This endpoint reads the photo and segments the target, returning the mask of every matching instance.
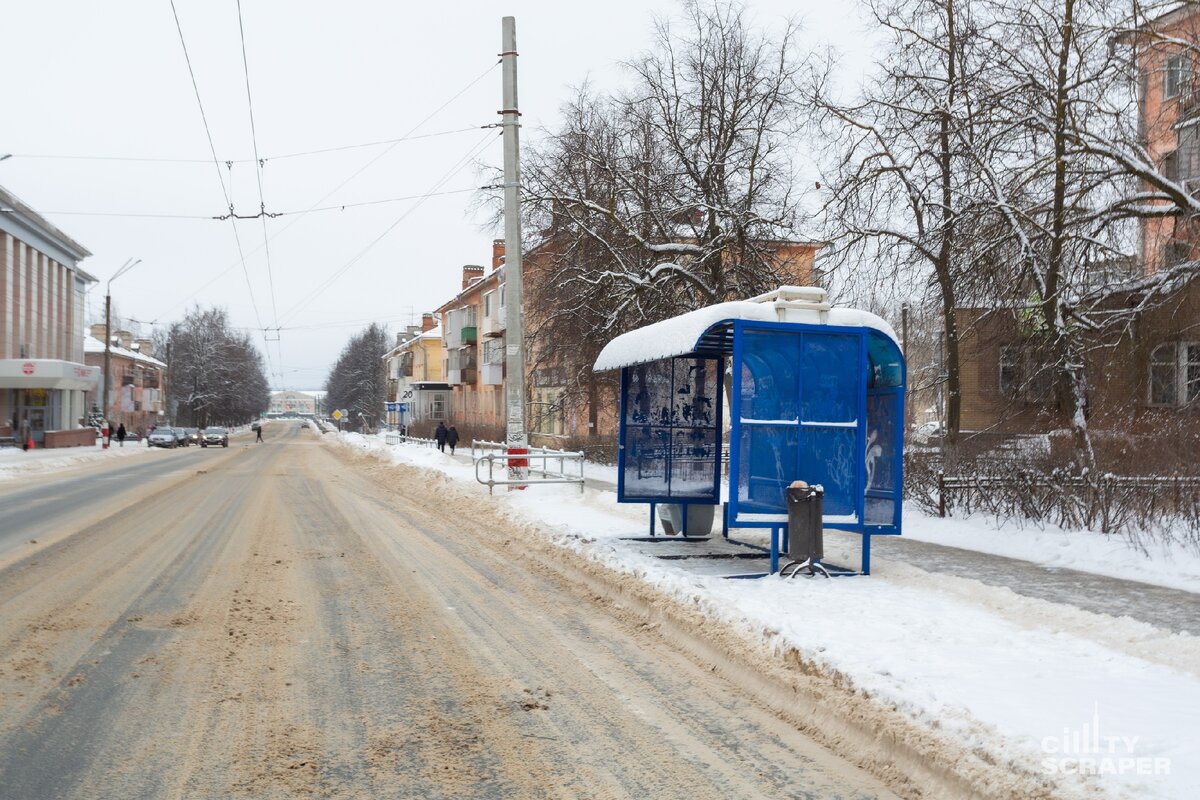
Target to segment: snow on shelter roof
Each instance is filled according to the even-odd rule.
[[[898,345],[898,339],[892,327],[884,320],[871,312],[850,308],[833,308],[828,305],[824,290],[816,287],[783,287],[750,300],[720,303],[693,311],[625,333],[609,342],[599,355],[594,366],[597,371],[609,370],[710,349],[718,340],[707,336],[714,327],[736,320],[796,323],[870,328],[879,331]]]

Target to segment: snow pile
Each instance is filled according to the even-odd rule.
[[[144,442],[131,442],[122,447],[115,443],[108,450],[102,449],[99,438],[95,447],[84,447],[24,450],[20,448],[0,448],[0,482],[57,471],[75,466],[105,459],[123,458],[144,455],[156,448],[148,448]]]
[[[646,506],[617,504],[614,492],[546,485],[521,492],[496,492],[495,503],[511,519],[534,524],[558,543],[618,571],[630,575],[783,654],[790,649],[871,698],[994,759],[1050,781],[1063,796],[1193,798],[1200,783],[1200,743],[1193,733],[1200,708],[1200,639],[1122,617],[1095,614],[965,579],[934,574],[906,564],[878,563],[874,577],[827,580],[729,580],[689,572],[683,562],[654,559],[618,537],[645,535]],[[340,441],[396,463],[435,470],[453,479],[464,494],[486,497],[487,488],[476,483],[473,466],[429,448],[385,445],[383,438],[343,434]],[[1046,550],[1054,534],[1046,531],[1022,540],[1011,531],[963,530],[962,521],[920,519],[907,528],[927,540],[985,539],[974,543],[1009,552]],[[1114,540],[1081,552],[1098,562]],[[1097,774],[1079,777],[1080,763]]]

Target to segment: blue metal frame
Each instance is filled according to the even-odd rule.
[[[745,320],[726,320],[713,326],[705,333],[732,323],[732,388],[730,446],[730,490],[728,503],[722,505],[722,532],[725,537],[732,527],[771,528],[771,573],[777,572],[780,547],[787,548],[787,519],[742,520],[738,504],[738,478],[741,471],[742,383],[742,366],[745,353],[744,336],[747,331],[775,331],[799,334],[802,353],[806,335],[842,335],[857,338],[859,355],[855,439],[855,449],[859,456],[855,461],[853,498],[855,522],[828,522],[824,527],[859,533],[862,537],[862,574],[870,573],[870,536],[875,535],[900,535],[902,526],[904,407],[907,367],[894,341],[880,332],[866,327]],[[893,396],[894,436],[891,471],[894,482],[892,524],[868,524],[866,520],[866,453],[869,396]],[[650,503],[650,530],[654,536],[656,505],[662,503],[720,505],[720,459],[719,446],[714,460],[712,496],[703,498],[679,498],[668,496],[625,496],[625,470],[628,391],[631,367],[624,367],[621,375],[618,474],[618,503]],[[872,375],[871,350],[873,337],[880,337],[874,344],[886,343],[900,365],[899,385],[870,387]],[[708,352],[694,352],[661,360],[709,359],[717,361],[719,377],[725,373],[726,358]],[[716,430],[720,433],[723,427],[724,393],[718,390],[716,406]],[[798,369],[796,390],[798,399],[804,397],[805,371]],[[849,430],[848,425],[831,426]]]
[[[859,342],[859,359],[857,401],[856,450],[860,455],[855,464],[855,488],[853,492],[855,522],[828,522],[824,527],[859,533],[862,537],[862,574],[870,573],[870,536],[875,535],[897,535],[901,534],[903,470],[904,398],[906,379],[906,365],[901,357],[900,386],[869,388],[871,369],[869,357],[869,337],[884,335],[868,328],[797,323],[736,320],[734,324],[732,368],[733,374],[731,412],[730,448],[730,489],[727,526],[732,527],[754,527],[771,529],[771,570],[776,572],[781,538],[786,549],[786,521],[740,519],[742,512],[739,508],[738,478],[742,468],[740,446],[742,435],[742,366],[745,358],[744,341],[746,331],[776,331],[801,334],[802,340],[805,334],[854,336]],[[866,519],[866,469],[867,413],[868,395],[895,394],[895,430],[897,438],[893,450],[892,474],[895,479],[893,525],[867,524]],[[803,397],[804,373],[800,370],[798,394]]]

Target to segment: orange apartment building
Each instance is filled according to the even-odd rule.
[[[460,293],[435,310],[442,331],[443,373],[452,395],[448,424],[455,424],[463,440],[478,439],[503,440],[506,422],[504,408],[505,348],[505,299],[503,273],[503,242],[495,241],[490,268],[474,265],[462,266]]]
[[[460,293],[436,310],[442,332],[444,376],[453,393],[448,423],[456,424],[463,439],[480,438],[503,440],[506,424],[504,407],[505,341],[504,241],[494,240],[490,268],[473,265],[462,266]],[[561,447],[579,439],[616,438],[618,400],[611,376],[591,377],[590,364],[561,364],[542,357],[536,332],[538,324],[537,311],[526,305],[525,325],[527,352],[526,390],[528,399],[526,423],[533,446]],[[815,279],[814,262],[823,242],[772,242],[781,273],[794,285],[812,285]],[[527,297],[546,287],[537,282],[554,282],[560,255],[551,236],[524,253],[523,264]],[[583,374],[588,392],[570,391],[571,374]]]
[[[1182,263],[1200,260],[1196,223],[1186,218],[1140,219],[1137,266],[1144,279],[1123,282],[1110,290],[1093,292],[1082,300],[1113,323],[1090,338],[1086,360],[1089,422],[1100,438],[1139,437],[1147,454],[1195,447],[1200,426],[1200,281],[1196,276],[1183,276],[1168,287],[1156,287],[1156,297],[1131,321],[1116,311],[1141,306],[1158,272]],[[1002,435],[1044,433],[1065,427],[1055,398],[1053,374],[1031,338],[1024,334],[1020,314],[1012,309],[963,309],[956,311],[962,343],[962,430]],[[1147,33],[1122,37],[1121,42],[1132,48],[1140,74],[1138,121],[1144,145],[1166,176],[1194,191],[1200,189],[1200,58],[1182,42],[1200,45],[1200,6],[1182,6],[1146,24]]]
[[[1195,48],[1200,45],[1200,6],[1184,5],[1153,20],[1145,26],[1146,34],[1124,37],[1124,42],[1132,47],[1140,75],[1138,121],[1145,148],[1166,177],[1181,183],[1190,190],[1200,188],[1200,62]],[[1151,272],[1198,257],[1196,222],[1177,217],[1142,220],[1139,231],[1139,260],[1146,272]],[[1192,43],[1191,49],[1185,48],[1180,42]]]
[[[119,330],[113,332],[113,341],[110,345],[110,375],[108,383],[108,397],[104,404],[98,403],[99,387],[88,393],[89,408],[98,408],[113,427],[124,424],[128,432],[144,433],[162,421],[161,415],[165,412],[164,394],[167,365],[152,356],[152,342],[143,338],[135,339],[129,331]],[[85,362],[91,366],[103,371],[105,324],[99,323],[91,326],[91,335],[84,340]]]

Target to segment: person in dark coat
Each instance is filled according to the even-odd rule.
[[[122,421],[119,426],[116,433],[120,445],[122,448],[127,435],[127,431]]]
[[[444,422],[439,422],[434,437],[439,451],[444,452],[448,434],[448,431]]]
[[[446,436],[446,442],[449,446],[451,455],[453,455],[457,444],[459,440],[459,435],[455,426],[451,425],[448,430]]]

